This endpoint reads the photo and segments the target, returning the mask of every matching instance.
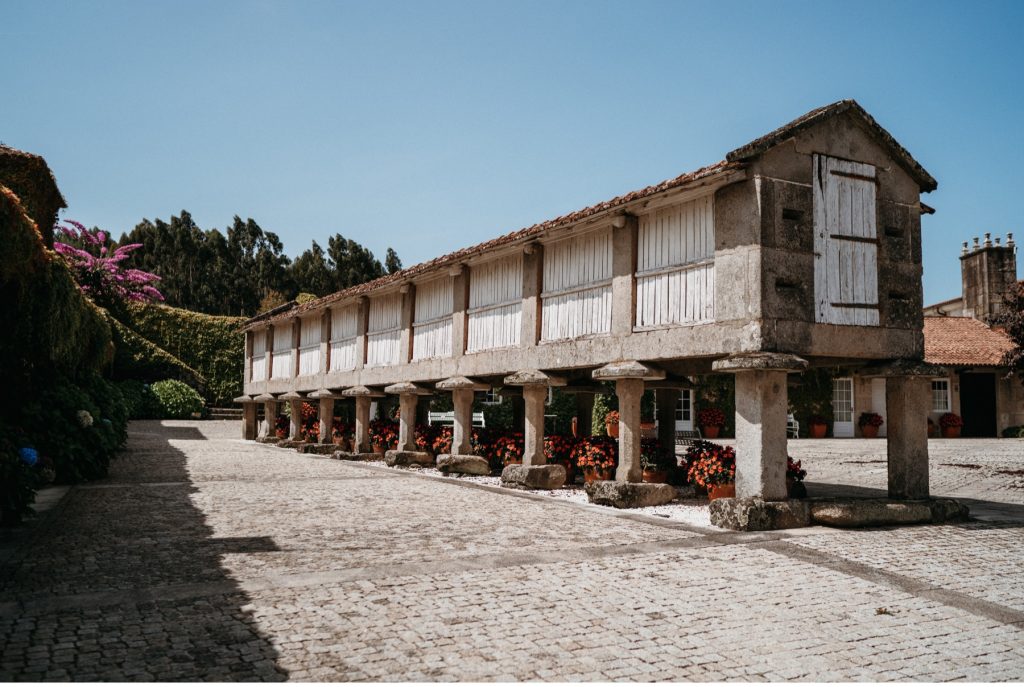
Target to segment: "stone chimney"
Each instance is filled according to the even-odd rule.
[[[1005,246],[998,237],[993,241],[990,234],[986,233],[981,244],[976,236],[973,240],[973,246],[968,247],[968,243],[964,241],[961,258],[961,264],[963,295],[963,314],[987,322],[1002,310],[1004,296],[1017,281],[1016,270],[1016,248],[1012,233],[1007,234]]]

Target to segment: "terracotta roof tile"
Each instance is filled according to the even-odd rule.
[[[944,365],[1001,366],[1004,355],[1015,347],[1005,332],[990,327],[978,320],[968,317],[924,317],[924,330],[925,360],[929,363]]]

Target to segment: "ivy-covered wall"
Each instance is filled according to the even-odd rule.
[[[207,315],[162,305],[146,304],[131,304],[118,313],[124,323],[138,335],[168,354],[196,375],[207,402],[216,405],[230,405],[232,399],[241,394],[244,365],[244,335],[239,329],[245,318]],[[172,376],[188,383],[189,379],[176,375],[165,375],[150,378],[154,381]],[[160,365],[169,362],[161,358]]]

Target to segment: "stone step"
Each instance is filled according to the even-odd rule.
[[[221,420],[236,419],[241,420],[243,416],[243,411],[239,408],[208,408],[208,418],[216,420]]]

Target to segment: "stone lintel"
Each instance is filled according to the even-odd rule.
[[[691,389],[695,386],[690,379],[685,377],[679,378],[667,378],[660,380],[651,380],[645,382],[645,389],[654,390],[662,389],[675,390]]]
[[[275,402],[278,400],[276,396],[268,393],[264,393],[254,397],[253,400],[258,403]]]
[[[254,397],[247,395],[243,395],[233,399],[233,403],[242,404],[254,403],[256,401]]]
[[[433,395],[434,392],[430,389],[408,382],[402,382],[387,386],[384,388],[385,393],[398,395],[409,394],[414,394],[424,396]]]
[[[278,400],[283,401],[288,401],[305,400],[306,396],[304,393],[294,391],[290,391],[281,395]]]
[[[550,375],[540,370],[523,370],[504,377],[503,384],[511,386],[538,386],[561,387],[566,386],[567,380],[563,377]]]
[[[454,377],[443,380],[435,384],[436,389],[444,391],[451,391],[459,389],[482,390],[489,390],[492,385],[469,378],[460,376],[461,377]]]
[[[372,389],[365,386],[356,386],[342,390],[341,395],[345,397],[375,397],[377,398],[387,396],[383,392]]]
[[[928,363],[922,360],[902,359],[888,361],[872,364],[860,369],[859,374],[864,377],[910,377],[914,376],[937,377],[948,376],[948,371],[944,367]]]
[[[758,352],[740,354],[714,361],[711,369],[716,372],[772,371],[800,372],[807,369],[809,363],[804,359],[792,354],[767,352]]]
[[[597,380],[639,379],[647,381],[665,380],[666,373],[660,369],[635,360],[613,362],[596,369],[592,373],[592,377]]]
[[[604,394],[609,393],[608,389],[600,385],[574,384],[570,384],[560,389],[561,392],[565,394]]]

